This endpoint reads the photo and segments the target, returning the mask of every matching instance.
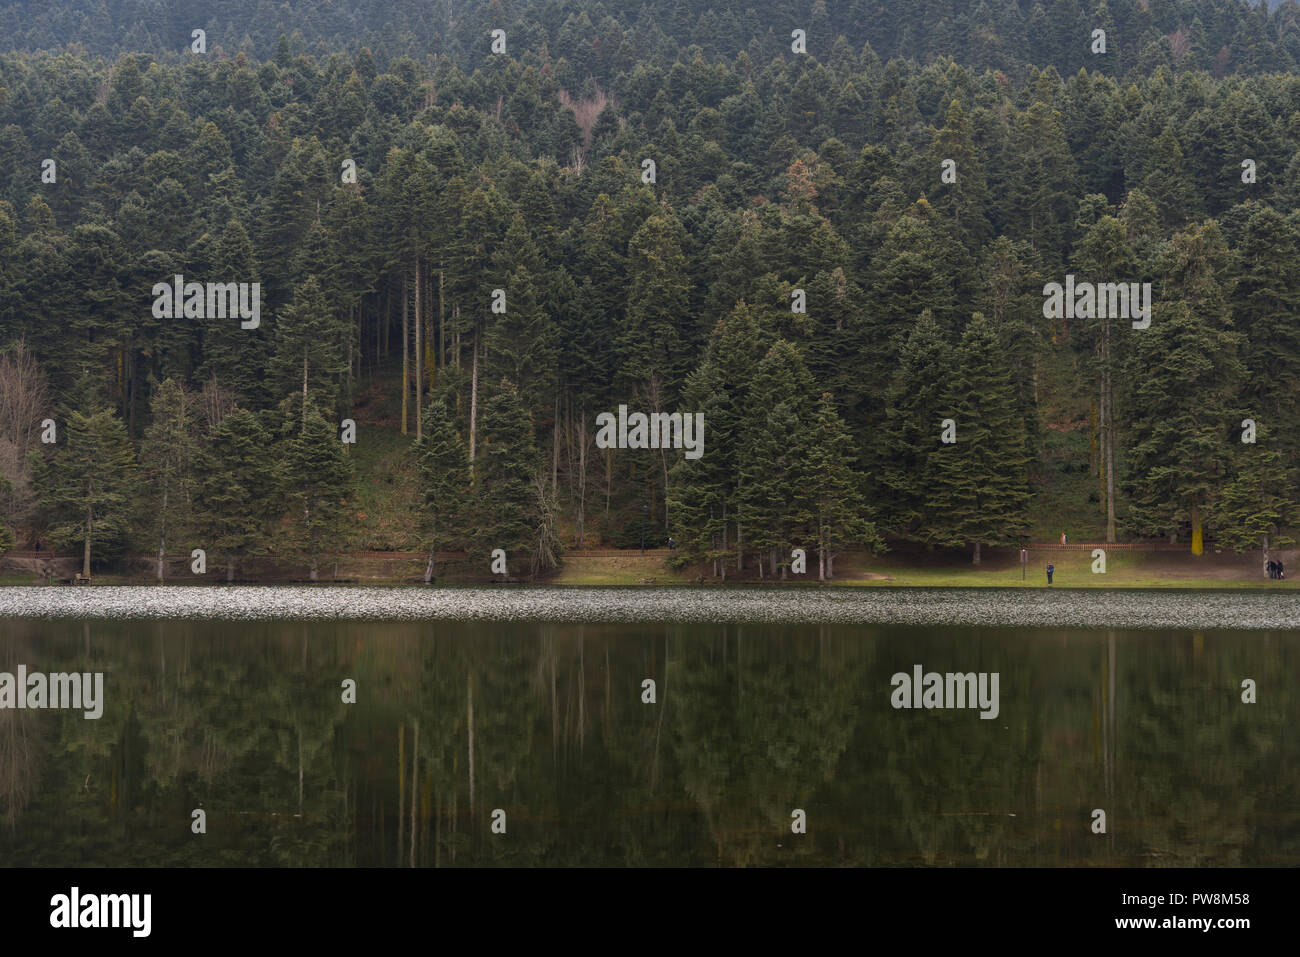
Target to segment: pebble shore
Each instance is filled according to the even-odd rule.
[[[968,627],[1300,630],[1300,593],[990,589],[869,589],[777,590],[758,588],[558,588],[536,587],[449,588],[327,586],[166,586],[0,587],[0,618],[81,619],[219,619],[237,621],[301,620],[418,621],[429,620],[516,620],[606,623],[667,622],[876,624]]]

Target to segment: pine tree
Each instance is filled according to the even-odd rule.
[[[853,464],[855,458],[852,440],[837,411],[831,393],[823,393],[819,401],[808,440],[807,485],[803,491],[808,500],[814,539],[819,555],[819,581],[833,576],[833,561],[837,550],[847,545],[865,545],[877,551],[883,547],[883,541],[868,518],[868,510],[862,492],[862,478],[854,471]]]
[[[1156,302],[1150,328],[1136,332],[1127,377],[1131,393],[1127,448],[1128,469],[1124,485],[1130,504],[1129,521],[1140,534],[1175,534],[1183,522],[1190,523],[1193,555],[1203,553],[1203,523],[1213,510],[1223,484],[1231,452],[1228,446],[1228,427],[1233,421],[1233,402],[1244,372],[1237,353],[1240,336],[1230,329],[1226,303],[1215,274],[1223,271],[1226,252],[1217,226],[1211,222],[1176,235],[1162,268],[1166,278],[1162,288],[1168,300]]]
[[[1261,546],[1266,554],[1270,547],[1285,547],[1290,541],[1279,536],[1280,530],[1290,524],[1295,514],[1295,507],[1284,461],[1267,430],[1258,429],[1255,443],[1241,443],[1235,455],[1236,475],[1225,487],[1214,516],[1217,542],[1238,552]]]
[[[1073,211],[1076,173],[1075,162],[1068,146],[1060,113],[1044,102],[1033,102],[1026,111],[1017,115],[1013,131],[1006,141],[1009,194],[1007,198],[1008,225],[1043,255],[1046,262],[1060,261],[1067,244],[1068,232],[1066,227]]]
[[[669,211],[648,218],[632,237],[629,249],[629,279],[627,314],[617,345],[622,361],[622,374],[648,397],[655,379],[662,384],[664,405],[670,404],[680,386],[683,338],[681,325],[688,311],[689,271],[681,248],[682,226]]]
[[[1300,245],[1294,227],[1272,208],[1253,205],[1235,258],[1238,265],[1230,296],[1234,328],[1245,336],[1243,358],[1251,374],[1245,392],[1252,411],[1275,427],[1283,454],[1293,454],[1300,446],[1294,430],[1279,428],[1284,423],[1294,423],[1300,416]]]
[[[424,418],[426,436],[422,445],[414,446],[419,459],[421,488],[429,556],[425,574],[426,583],[432,581],[436,552],[454,542],[464,528],[464,511],[469,498],[469,467],[466,447],[456,431],[454,422],[442,400],[434,397],[429,403]]]
[[[740,478],[738,493],[739,523],[746,530],[747,542],[760,552],[768,551],[770,572],[785,577],[794,540],[806,531],[810,516],[807,498],[808,429],[812,418],[812,381],[795,346],[780,340],[773,345],[755,371],[741,426],[742,446],[738,457]]]
[[[1027,531],[1027,510],[1030,496],[1027,477],[1028,460],[1025,445],[1025,428],[1019,413],[1015,386],[1000,347],[995,329],[982,313],[973,314],[956,352],[956,366],[948,377],[941,408],[956,425],[956,443],[940,445],[937,433],[929,461],[934,483],[928,498],[928,536],[939,545],[974,545],[973,562],[981,562],[981,544],[1001,545],[1018,542]]]
[[[69,414],[66,427],[67,444],[58,446],[48,457],[32,452],[33,479],[44,520],[49,523],[49,536],[57,545],[80,543],[83,548],[82,575],[90,577],[92,549],[116,546],[124,540],[131,518],[131,507],[137,474],[135,456],[124,425],[112,410],[104,409],[91,413],[74,411]]]
[[[183,537],[190,516],[191,493],[195,478],[194,468],[198,450],[196,438],[196,399],[180,382],[170,378],[165,380],[155,389],[151,405],[152,422],[146,432],[141,451],[143,479],[142,488],[147,492],[148,510],[158,541],[157,578],[165,578],[165,556],[169,534],[175,540]]]
[[[1143,190],[1156,203],[1162,223],[1167,229],[1178,228],[1196,214],[1197,204],[1191,180],[1186,171],[1183,154],[1177,135],[1172,124],[1167,124],[1152,146],[1148,167],[1148,172],[1142,184]]]
[[[787,402],[781,402],[760,418],[751,418],[745,455],[742,460],[742,485],[739,495],[740,520],[749,531],[751,544],[760,552],[759,570],[762,574],[761,552],[768,550],[770,571],[785,579],[789,565],[791,549],[797,537],[801,537],[810,517],[806,500],[807,486],[807,460],[806,429]]]
[[[1093,345],[1095,356],[1089,364],[1095,369],[1098,401],[1099,475],[1101,479],[1102,499],[1106,515],[1106,542],[1116,542],[1116,425],[1114,376],[1126,349],[1117,348],[1116,338],[1123,335],[1123,320],[1110,314],[1108,301],[1106,313],[1094,320],[1083,320],[1079,340]],[[1097,283],[1122,283],[1136,277],[1137,266],[1133,252],[1128,243],[1124,226],[1118,219],[1109,215],[1102,215],[1087,230],[1078,248],[1079,281]],[[1121,338],[1120,343],[1129,342],[1129,338]]]
[[[340,348],[341,338],[339,324],[327,303],[320,284],[312,275],[295,289],[293,303],[282,312],[277,321],[276,348],[272,369],[277,399],[297,395],[297,408],[301,410],[304,429],[308,408],[313,406],[333,410],[337,399],[337,375],[345,368]]]
[[[265,396],[265,388],[260,371],[265,367],[268,351],[266,343],[270,329],[265,286],[261,286],[262,298],[258,329],[243,329],[241,316],[209,316],[202,321],[202,362],[198,376],[203,380],[214,378],[245,404],[259,403]],[[259,279],[252,243],[242,223],[236,218],[230,218],[213,243],[208,266],[215,281],[256,283]]]
[[[989,197],[980,153],[975,144],[973,127],[960,102],[955,99],[948,105],[945,126],[937,132],[930,153],[930,173],[933,177],[933,187],[927,187],[925,191],[936,211],[950,219],[956,235],[962,237],[968,248],[973,251],[986,241],[990,230],[986,212],[989,204]],[[956,182],[944,183],[940,180],[941,166],[947,159],[955,162]]]
[[[952,416],[946,402],[948,376],[952,376],[954,360],[953,353],[930,310],[926,309],[914,324],[901,350],[898,369],[889,386],[885,404],[888,414],[883,443],[885,449],[878,481],[882,496],[887,505],[884,524],[887,531],[911,539],[924,539],[928,521],[928,504],[935,478],[931,471],[937,460],[930,457],[937,444],[941,419]]]
[[[475,544],[483,558],[496,549],[503,549],[507,554],[520,551],[533,544],[539,518],[533,485],[537,464],[531,419],[514,385],[508,380],[502,380],[499,390],[484,404],[482,446],[473,464],[474,492],[477,508]]]
[[[209,552],[226,557],[227,580],[234,580],[238,558],[265,548],[267,528],[275,506],[277,487],[271,437],[256,415],[245,409],[236,408],[220,422],[199,454],[196,471],[198,478],[194,488],[195,538],[197,546]]]
[[[288,540],[291,551],[309,562],[311,581],[317,581],[320,555],[341,549],[350,531],[348,501],[355,497],[355,485],[351,461],[346,455],[336,427],[328,421],[319,409],[309,407],[301,430],[293,430],[287,440],[279,467],[278,483],[282,491],[291,529]]]

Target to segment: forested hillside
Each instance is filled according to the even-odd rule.
[[[1017,543],[1070,515],[1110,541],[1162,535],[1252,548],[1289,525],[1299,476],[1300,328],[1300,39],[1293,2],[1273,12],[1226,0],[1026,4],[878,2],[717,5],[682,3],[188,3],[14,4],[0,9],[0,230],[0,518],[10,531],[111,557],[125,549],[206,550],[227,560],[269,549],[319,557],[357,545],[367,483],[409,482],[421,545],[519,554],[532,572],[554,565],[564,546],[676,539],[683,557],[784,575],[795,546],[831,575],[835,551],[904,541],[963,548]],[[597,415],[628,412],[703,414],[702,456],[672,449],[600,447]],[[1151,283],[1149,323],[1075,302],[1048,318],[1044,287]],[[410,437],[409,468],[380,476],[362,466],[362,450],[396,428]],[[213,289],[185,284],[258,284],[258,311],[213,310]],[[359,412],[377,394],[389,396],[392,422]]]
[[[274,55],[280,35],[301,43],[301,52],[320,56],[369,48],[382,65],[399,56],[452,55],[463,67],[480,55],[484,39],[492,29],[505,29],[521,59],[564,59],[578,84],[589,75],[607,87],[641,63],[666,68],[697,45],[706,58],[733,58],[742,51],[760,65],[787,48],[791,29],[805,29],[811,51],[825,61],[840,41],[856,54],[868,43],[884,61],[897,57],[927,62],[949,56],[979,72],[996,69],[1020,79],[1029,65],[1053,66],[1063,75],[1083,68],[1116,76],[1152,73],[1157,68],[1245,73],[1292,70],[1300,60],[1295,0],[1251,4],[1243,0],[844,0],[829,3],[824,0],[583,0],[358,0],[97,0],[12,0],[0,4],[0,50],[58,49],[73,43],[100,56],[139,51],[159,56],[175,54],[188,45],[193,29],[204,29],[210,46],[264,60]],[[1108,31],[1108,59],[1102,64],[1091,59],[1088,46],[1074,41],[1097,27]]]

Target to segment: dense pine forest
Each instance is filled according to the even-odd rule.
[[[909,543],[979,552],[1060,532],[1114,541],[1160,538],[1241,550],[1286,540],[1300,480],[1300,8],[1211,0],[779,3],[175,3],[0,5],[0,291],[0,547],[40,540],[107,563],[127,552],[207,550],[216,565],[271,551],[316,565],[333,552],[362,548],[509,552],[513,569],[543,574],[571,547],[675,543],[678,562],[701,562],[716,576],[786,576],[793,548],[807,549],[814,573],[832,577],[836,553]],[[600,440],[599,416],[702,414],[701,453]],[[1052,310],[1050,284],[1088,293]],[[1120,312],[1113,283],[1133,292]]]

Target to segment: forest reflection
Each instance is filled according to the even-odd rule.
[[[0,862],[7,865],[382,866],[591,865],[1086,865],[1294,865],[1300,862],[1297,634],[986,630],[846,626],[262,623],[7,620],[0,623],[0,670],[105,671],[105,714],[97,721],[69,711],[0,710]],[[980,720],[978,710],[894,710],[890,676],[918,664],[927,671],[999,672],[1001,700],[996,720]],[[1258,703],[1242,703],[1241,682],[1257,683]],[[1107,833],[1092,833],[1092,811],[1105,809]],[[807,814],[807,834],[791,833],[794,810]],[[206,834],[191,832],[193,810],[206,812]],[[356,704],[341,700],[348,677],[356,681]]]

